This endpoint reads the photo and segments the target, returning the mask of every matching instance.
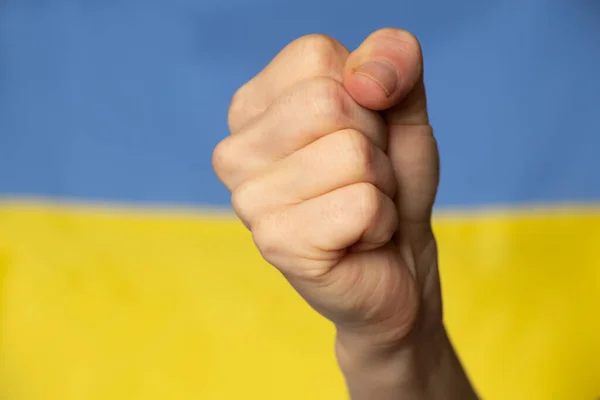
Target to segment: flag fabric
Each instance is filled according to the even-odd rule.
[[[430,114],[441,149],[442,179],[435,214],[447,325],[471,378],[485,400],[593,400],[600,395],[600,129],[600,3],[592,1],[510,1],[491,3],[472,0],[375,1],[366,3],[343,1],[208,0],[40,1],[5,0],[0,3],[0,398],[8,400],[203,399],[344,399],[347,395],[333,355],[333,328],[306,305],[274,268],[262,261],[248,233],[229,209],[229,195],[211,171],[211,152],[225,135],[227,106],[234,90],[254,75],[288,42],[307,33],[328,33],[352,49],[375,29],[392,25],[412,31],[422,41]]]

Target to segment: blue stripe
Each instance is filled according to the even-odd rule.
[[[438,203],[442,206],[457,206],[556,201],[591,201],[600,199],[599,160],[596,153],[600,146],[600,23],[600,5],[591,1],[507,1],[500,5],[474,1],[376,1],[360,7],[343,0],[294,2],[260,1],[207,1],[161,0],[106,2],[56,0],[51,2],[8,0],[0,4],[0,194],[25,194],[105,200],[223,205],[230,197],[211,172],[210,157],[214,145],[226,134],[226,111],[232,91],[260,69],[285,43],[308,32],[326,32],[353,48],[370,31],[383,26],[400,26],[414,31],[423,40],[431,113],[442,151],[443,173]]]

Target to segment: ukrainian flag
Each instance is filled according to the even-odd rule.
[[[86,0],[2,0],[0,4],[0,394],[2,400],[345,399],[345,389],[333,357],[333,328],[308,308],[273,268],[262,262],[247,233],[228,211],[229,195],[214,176],[210,164],[212,148],[227,134],[225,120],[230,95],[290,40],[312,31],[330,34],[353,48],[370,32],[384,26],[404,27],[416,33],[424,45],[431,114],[441,147],[443,168],[435,225],[439,242],[447,324],[465,365],[484,400],[591,400],[600,397],[600,3],[588,0],[564,1],[511,0],[502,2],[424,0],[404,1],[146,0],[98,1]]]

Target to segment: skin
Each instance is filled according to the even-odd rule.
[[[277,268],[315,310],[336,324],[336,354],[352,399],[477,399],[444,329],[435,237],[431,227],[431,212],[438,184],[439,168],[437,147],[427,113],[421,50],[416,37],[400,29],[382,29],[371,34],[353,53],[331,37],[310,34],[289,44],[256,76],[234,93],[228,116],[231,134],[214,149],[213,164],[217,175],[232,193],[232,207],[251,233],[264,259]]]

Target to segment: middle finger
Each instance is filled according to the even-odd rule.
[[[328,134],[346,129],[351,129],[361,132],[376,146],[385,152],[387,145],[387,126],[379,113],[368,110],[357,104],[340,82],[331,78],[320,77],[306,80],[296,85],[278,99],[261,115],[254,120],[236,135],[229,136],[218,145],[214,153],[214,160],[221,167],[216,169],[220,178],[231,191],[247,179],[264,171],[273,164],[322,137]]]

